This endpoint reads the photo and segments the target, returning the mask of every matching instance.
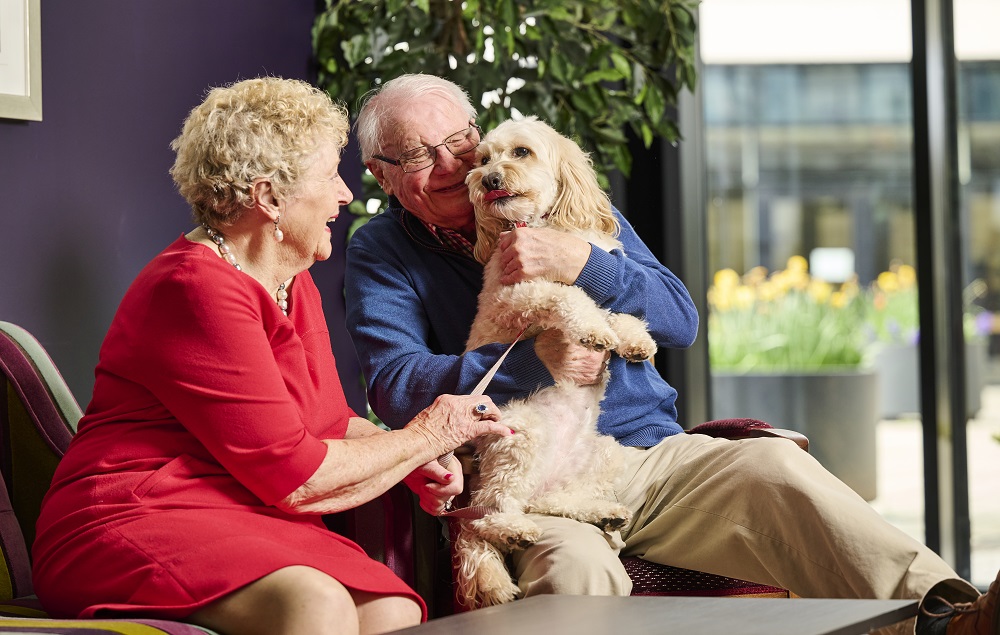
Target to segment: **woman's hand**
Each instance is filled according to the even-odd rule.
[[[405,426],[406,430],[419,433],[438,456],[448,453],[470,440],[485,434],[509,435],[514,433],[508,428],[498,423],[500,416],[499,410],[488,396],[474,396],[441,395],[429,407],[422,411],[409,423]]]
[[[580,275],[590,256],[592,247],[590,243],[570,234],[549,228],[516,228],[510,231],[502,233],[498,241],[497,248],[501,255],[502,272],[500,278],[500,283],[505,285],[540,278],[572,285]]]
[[[461,464],[456,457],[452,456],[447,468],[441,466],[437,460],[430,461],[414,471],[404,479],[404,483],[418,496],[421,508],[430,514],[437,516],[446,511],[448,504],[463,491],[463,480]]]

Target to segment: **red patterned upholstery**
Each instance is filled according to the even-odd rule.
[[[632,596],[688,596],[711,597],[771,597],[782,598],[790,596],[787,591],[778,587],[769,586],[702,572],[663,565],[635,557],[621,558],[624,567],[633,583]]]
[[[783,438],[793,441],[804,450],[808,451],[809,443],[808,438],[796,431],[776,428],[765,422],[759,420],[746,418],[734,418],[708,421],[686,431],[690,434],[702,434],[719,438],[738,439],[761,437]]]

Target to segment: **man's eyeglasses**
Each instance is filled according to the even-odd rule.
[[[376,159],[400,167],[405,174],[423,170],[433,165],[437,158],[437,148],[444,146],[455,156],[463,155],[473,150],[479,145],[482,135],[482,130],[477,124],[470,120],[468,128],[457,132],[449,136],[442,142],[433,146],[427,145],[410,149],[404,152],[396,159],[377,154],[371,155]]]

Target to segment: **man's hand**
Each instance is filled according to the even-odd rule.
[[[501,255],[502,273],[499,282],[505,285],[540,278],[572,285],[576,280],[589,259],[592,247],[589,242],[564,232],[548,228],[517,228],[501,234],[497,247]]]
[[[582,346],[577,342],[571,341],[560,331],[550,330],[541,332],[535,339],[535,353],[546,367],[556,381],[569,381],[579,385],[591,385],[600,381],[606,368],[610,355],[610,351],[593,351]]]

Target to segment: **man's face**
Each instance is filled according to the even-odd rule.
[[[387,194],[396,196],[405,208],[424,221],[440,226],[473,233],[475,226],[474,215],[465,181],[466,175],[471,168],[476,153],[472,152],[456,157],[443,146],[436,148],[437,157],[433,166],[405,174],[400,167],[373,158],[367,165]],[[398,131],[396,138],[379,153],[394,159],[404,152],[419,146],[435,146],[451,135],[469,127],[469,116],[462,107],[439,95],[427,95],[400,108],[395,121],[383,122],[387,130]]]

